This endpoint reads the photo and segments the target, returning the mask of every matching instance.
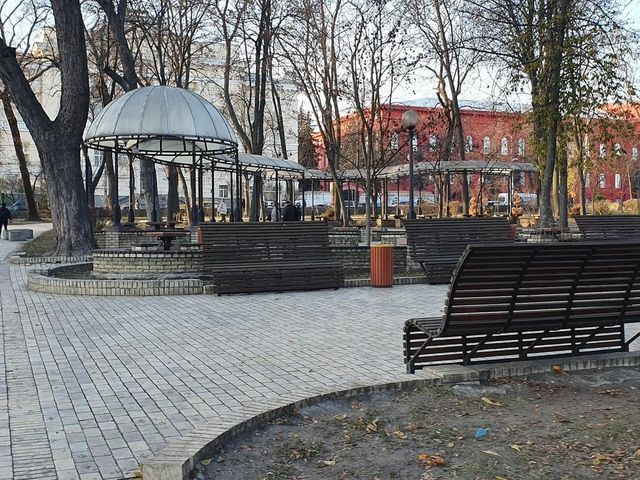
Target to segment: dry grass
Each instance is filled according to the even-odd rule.
[[[30,257],[38,257],[50,255],[55,251],[56,245],[56,238],[54,230],[52,229],[41,234],[33,240],[25,244],[21,250],[21,251],[25,252],[25,256]]]

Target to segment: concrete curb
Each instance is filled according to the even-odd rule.
[[[222,444],[240,434],[258,427],[264,423],[301,408],[328,400],[347,399],[355,396],[382,391],[393,391],[406,390],[428,385],[465,383],[504,377],[514,377],[540,373],[548,373],[559,367],[564,371],[594,370],[603,368],[640,366],[640,352],[622,352],[571,357],[478,365],[470,367],[458,365],[443,365],[422,369],[414,375],[402,374],[392,378],[382,378],[375,384],[360,382],[339,386],[340,390],[331,391],[320,388],[312,388],[282,397],[261,402],[254,405],[244,407],[220,419],[206,423],[159,452],[154,457],[142,463],[143,480],[186,480],[192,478],[196,466],[203,460],[211,457]]]

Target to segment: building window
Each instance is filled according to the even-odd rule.
[[[606,147],[604,143],[600,143],[599,148],[599,155],[602,159],[603,158],[606,156]]]
[[[606,178],[605,174],[600,174],[599,179],[599,187],[603,189],[606,188]]]
[[[229,196],[229,186],[225,184],[220,184],[218,187],[218,191],[219,195],[218,196],[222,198],[228,198]]]
[[[466,152],[472,152],[473,148],[473,138],[470,136],[466,136],[465,149]]]
[[[491,141],[489,137],[487,135],[483,140],[483,152],[486,156],[487,155],[490,153],[491,149]]]
[[[504,156],[508,155],[508,142],[507,138],[502,138],[501,143],[501,154]]]
[[[100,150],[93,150],[93,166],[96,170],[97,169],[99,168],[102,162],[103,156],[103,152]]]
[[[633,147],[632,150],[632,158],[633,160],[637,160],[638,158],[638,149],[637,147]]]
[[[429,138],[429,147],[430,151],[435,151],[437,147],[437,140],[436,136],[432,134]]]
[[[393,151],[397,151],[399,147],[399,138],[398,133],[393,133],[390,140],[390,146]]]
[[[615,187],[616,189],[620,189],[621,187],[621,175],[617,173],[616,172],[614,179]]]
[[[518,140],[518,155],[520,156],[524,156],[525,154],[525,140],[526,139],[522,138]]]
[[[614,152],[616,156],[617,157],[621,156],[622,152],[622,148],[620,144],[618,143],[617,142],[614,146]]]

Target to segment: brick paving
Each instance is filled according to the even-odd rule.
[[[447,286],[410,285],[388,289],[357,288],[328,291],[219,297],[207,295],[160,297],[79,297],[29,292],[25,287],[27,266],[12,265],[0,263],[0,304],[2,316],[0,354],[0,479],[119,479],[129,475],[142,461],[204,422],[253,403],[316,387],[336,388],[353,381],[375,380],[403,374],[401,326],[408,317],[437,314],[442,308]]]

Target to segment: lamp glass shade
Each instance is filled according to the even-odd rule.
[[[408,110],[403,113],[401,121],[404,128],[408,130],[413,130],[418,124],[420,119],[418,113],[414,110]]]

